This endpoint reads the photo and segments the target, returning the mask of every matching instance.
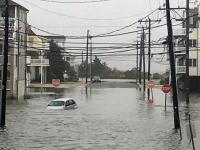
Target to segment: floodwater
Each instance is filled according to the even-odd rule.
[[[168,96],[167,103],[167,112],[164,111],[164,94],[158,89],[153,90],[155,100],[154,104],[149,104],[143,96],[143,92],[136,88],[135,84],[129,80],[120,81],[114,80],[105,82],[97,83],[87,88],[81,87],[70,89],[62,90],[63,97],[73,97],[78,104],[78,109],[70,110],[48,110],[46,109],[48,102],[54,97],[43,97],[30,99],[23,103],[14,102],[8,102],[6,119],[6,131],[0,133],[0,150],[192,150],[192,146],[187,138],[186,130],[186,126],[188,122],[187,112],[190,111],[191,116],[196,128],[196,133],[197,137],[194,140],[196,149],[200,149],[199,139],[200,131],[200,95],[196,94],[191,95],[191,105],[189,110],[188,109],[185,105],[184,98],[180,98],[180,115],[183,139],[180,142],[180,134],[174,130],[172,101],[170,100],[170,96]]]

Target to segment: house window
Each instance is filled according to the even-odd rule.
[[[189,47],[197,47],[197,40],[191,39],[189,41]]]
[[[192,67],[196,67],[197,65],[197,59],[189,59],[189,66]]]
[[[0,55],[2,55],[3,50],[3,46],[1,42],[0,44]]]
[[[4,80],[2,79],[3,77],[3,72],[4,71],[0,70],[0,80]],[[8,69],[7,74],[7,80],[10,80],[10,71]]]

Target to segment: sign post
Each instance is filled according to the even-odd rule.
[[[55,87],[53,88],[57,88],[60,84],[60,79],[52,79],[52,85]],[[56,97],[56,91],[55,93],[55,99]]]
[[[162,90],[165,94],[165,112],[166,110],[166,105],[167,95],[171,90],[171,86],[169,84],[165,84],[162,86]]]
[[[149,104],[150,103],[153,103],[154,99],[153,94],[153,89],[155,86],[155,82],[152,80],[150,80],[149,82],[148,80],[147,87],[150,88],[151,92],[152,99],[148,99]]]

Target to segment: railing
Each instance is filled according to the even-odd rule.
[[[176,70],[177,74],[185,74],[186,72],[186,66],[176,66]]]
[[[184,46],[177,46],[179,45],[175,46],[175,53],[176,51],[175,55],[182,55],[186,54],[186,51]]]
[[[0,55],[0,65],[3,65],[3,57],[4,56]],[[8,56],[8,65],[11,65],[11,56]]]
[[[10,90],[11,85],[9,84],[11,83],[9,79],[7,82],[7,90]],[[2,89],[2,81],[0,79],[0,89]]]
[[[185,36],[186,34],[186,29],[182,28],[183,29],[178,29],[174,31],[174,36]]]
[[[9,30],[8,38],[12,39],[13,37],[13,32],[14,34],[13,30]],[[4,39],[3,38],[5,34],[4,35],[4,30],[0,30],[0,39]]]
[[[27,65],[30,66],[49,66],[49,59],[33,59],[27,58]]]

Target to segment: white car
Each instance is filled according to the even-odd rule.
[[[56,99],[51,101],[48,105],[47,109],[76,109],[78,107],[75,101],[71,98],[62,98],[60,99]]]

